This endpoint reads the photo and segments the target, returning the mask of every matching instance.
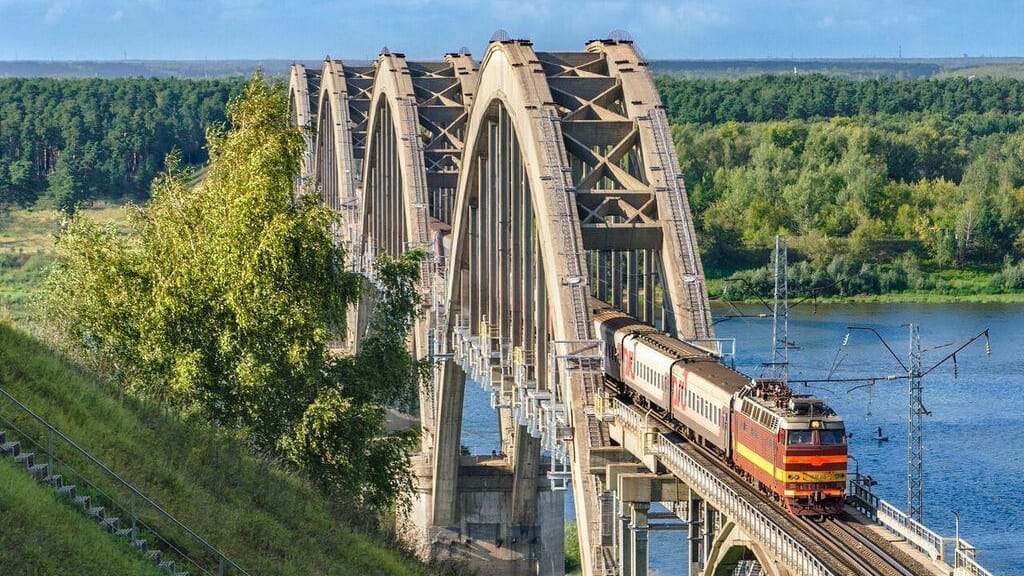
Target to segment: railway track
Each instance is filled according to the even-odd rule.
[[[664,419],[652,411],[649,416],[677,435],[684,448],[704,466],[720,470],[723,474],[723,480],[728,482],[734,490],[746,496],[747,501],[795,538],[823,562],[838,576],[915,576],[914,572],[908,570],[890,555],[844,522],[830,518],[818,523],[803,517],[793,516],[784,510],[768,496],[753,487],[739,474],[708,449],[686,439],[678,424]],[[633,404],[628,397],[619,396],[624,403]]]
[[[873,542],[866,536],[852,526],[849,521],[834,518],[826,521],[826,529],[846,542],[850,548],[864,552],[867,557],[877,559],[877,568],[889,576],[915,576],[915,572],[902,565],[897,559]]]
[[[858,569],[856,573],[877,576],[916,576],[913,572],[904,567],[890,555],[869,540],[846,522],[831,517],[820,521],[805,518],[801,520],[808,526],[809,531],[813,532],[852,567]]]

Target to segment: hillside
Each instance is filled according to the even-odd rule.
[[[411,575],[431,573],[427,568],[391,549],[384,542],[351,529],[321,494],[294,476],[250,456],[246,448],[205,426],[171,415],[144,402],[122,396],[63,359],[45,345],[6,324],[0,323],[0,385],[98,457],[253,574],[308,575],[312,574]],[[21,573],[47,573],[48,560],[40,556],[35,562],[9,535],[0,537],[0,566],[15,557],[27,567]],[[44,497],[33,495],[28,502],[18,497],[23,515],[39,518],[38,523],[46,523],[47,514],[63,512],[37,503]],[[82,516],[85,527],[74,539],[84,551],[94,546],[87,534],[103,536]],[[7,482],[4,468],[0,475],[2,490],[32,491]],[[6,416],[12,412],[6,400],[0,407]],[[66,558],[76,558],[80,551],[67,551]],[[52,548],[38,548],[41,555]],[[132,573],[115,570],[106,573]]]
[[[53,491],[33,481],[22,469],[5,458],[0,460],[0,562],[5,574],[31,574],[35,576],[54,576],[68,574],[79,576],[105,576],[111,574],[130,576],[157,576],[160,572],[129,547],[126,542],[112,538],[79,511],[57,497]]]

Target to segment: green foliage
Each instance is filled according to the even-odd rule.
[[[972,113],[1018,113],[1024,109],[1024,81],[1013,79],[975,79],[959,78],[907,80],[883,79],[856,80],[818,74],[806,75],[765,75],[739,80],[711,79],[684,79],[662,75],[656,81],[672,121],[689,123],[760,122],[799,119],[826,119],[839,116],[846,117],[881,114],[895,115],[917,113],[940,114],[952,117]]]
[[[577,523],[565,522],[565,573],[572,574],[581,570],[581,566]]]
[[[111,574],[157,576],[159,571],[122,540],[113,538],[78,510],[59,498],[48,488],[33,481],[22,468],[5,458],[0,463],[0,520],[0,562],[6,574],[31,574],[39,576],[54,576],[68,574],[83,576],[105,576]]]
[[[409,253],[396,261],[383,256],[377,267],[377,276],[383,288],[367,334],[360,342],[359,351],[356,356],[332,359],[327,366],[328,380],[338,384],[322,392],[305,411],[292,436],[283,440],[283,451],[308,474],[330,488],[345,494],[358,494],[363,502],[375,508],[387,507],[394,503],[395,495],[411,495],[413,479],[407,465],[419,438],[418,433],[408,432],[382,437],[385,415],[380,407],[390,405],[412,405],[416,390],[429,374],[428,361],[417,362],[407,350],[406,339],[419,309],[420,298],[416,286],[423,254],[417,251]]]
[[[382,508],[392,505],[412,486],[404,467],[413,439],[406,435],[385,435],[383,407],[411,397],[418,386],[419,369],[406,350],[405,338],[417,306],[411,284],[418,275],[419,254],[380,263],[379,276],[387,288],[382,292],[373,334],[358,358],[334,358],[326,346],[344,327],[347,309],[357,300],[361,279],[345,269],[343,252],[332,241],[333,214],[311,193],[295,199],[292,191],[304,146],[300,132],[289,124],[287,92],[282,84],[267,85],[258,74],[227,107],[232,130],[211,130],[208,136],[209,168],[203,183],[190,190],[176,153],[167,158],[168,171],[156,179],[148,207],[131,209],[127,235],[80,217],[72,218],[60,235],[48,309],[69,343],[96,360],[126,387],[242,434],[256,450],[285,456],[351,502]]]
[[[145,194],[156,174],[162,169],[165,156],[174,148],[180,150],[183,163],[193,165],[205,162],[204,135],[206,128],[225,121],[225,103],[240,90],[242,83],[238,79],[203,81],[175,79],[17,79],[0,79],[0,207],[30,203],[44,190],[54,194],[59,205],[69,211],[81,200]]]
[[[719,126],[674,125],[673,132],[706,262],[711,269],[728,269],[748,252],[769,247],[775,234],[843,240],[839,243],[818,241],[821,259],[845,252],[860,260],[877,260],[876,243],[896,240],[920,244],[930,262],[942,267],[991,266],[1010,253],[1016,259],[1024,256],[1024,136],[1015,122],[1004,125],[979,116],[965,116],[950,120],[934,117],[921,120],[871,117],[843,118],[820,122],[791,121],[744,124],[729,122]]]
[[[422,575],[433,573],[421,564],[402,555],[386,537],[354,530],[361,512],[317,489],[306,479],[282,467],[274,459],[251,455],[247,444],[234,437],[232,431],[174,413],[151,399],[132,396],[77,366],[45,344],[0,321],[0,387],[4,388],[228,555],[251,574],[291,576],[359,574],[365,576]],[[97,556],[106,562],[95,569],[75,569],[76,564],[64,564],[50,573],[42,569],[46,553],[77,563],[78,555],[61,556],[60,549],[92,546],[98,539],[115,546],[118,540],[100,531],[94,522],[83,519],[84,529],[73,524],[53,536],[35,536],[36,525],[53,526],[44,509],[8,514],[4,506],[20,506],[25,498],[7,496],[10,485],[0,471],[0,561],[8,560],[3,551],[39,550],[34,557],[16,553],[17,559],[31,564],[38,572],[5,563],[5,574],[131,574],[112,553]],[[105,476],[90,474],[90,480],[108,494],[124,493]],[[95,468],[70,452],[59,454],[83,474]],[[47,441],[40,428],[18,425],[28,433],[37,432],[40,443]],[[26,548],[12,548],[7,544],[24,535]],[[0,410],[6,419],[15,415],[2,400]],[[177,546],[188,546],[188,540],[176,541]],[[23,471],[14,471],[31,484]]]
[[[22,159],[12,161],[0,155],[0,212],[4,212],[13,207],[22,207],[32,204],[36,199],[36,186],[31,164],[28,160]]]

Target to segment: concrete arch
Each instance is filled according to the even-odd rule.
[[[703,270],[687,196],[663,104],[647,65],[630,41],[599,40],[588,43],[588,52],[604,54],[607,73],[621,84],[623,113],[637,122],[644,178],[656,200],[658,219],[662,232],[661,263],[666,308],[669,312],[665,329],[670,333],[684,339],[709,339],[714,337]]]
[[[357,198],[357,178],[358,170],[352,152],[352,138],[348,104],[348,88],[346,84],[344,65],[341,61],[326,59],[321,72],[317,113],[316,152],[314,168],[316,182],[326,206],[340,214],[342,231],[350,229],[353,224],[350,212],[341,208]],[[350,248],[351,238],[344,234],[339,234],[339,241],[346,249]]]
[[[427,200],[426,177],[415,95],[406,61],[402,54],[382,54],[377,62],[368,122],[366,153],[363,166],[364,182],[361,213],[362,241],[376,252],[387,252],[396,257],[411,247],[429,248],[430,240],[426,207]],[[392,176],[401,177],[401,184],[395,188],[401,198],[377,197],[389,183],[382,180]],[[373,237],[383,235],[387,231],[393,234],[393,238]],[[399,221],[387,220],[393,216],[400,217]]]
[[[425,250],[431,259],[432,247],[429,225],[427,181],[416,99],[405,57],[400,54],[384,53],[377,59],[368,113],[358,233],[363,253],[363,270],[368,273],[377,254],[386,253],[395,258],[410,249],[419,248]],[[420,422],[423,429],[423,446],[429,446],[434,412],[433,392],[430,387],[420,390]],[[429,314],[423,314],[414,327],[412,339],[413,350],[417,358],[425,358],[429,354],[428,335],[430,324]],[[431,275],[424,272],[420,291],[425,303],[429,303]],[[368,322],[369,309],[362,309],[358,323],[359,334],[363,333]]]
[[[466,307],[465,292],[481,279],[462,273],[468,259],[473,258],[469,244],[472,196],[480,189],[480,176],[472,165],[481,152],[482,134],[497,111],[503,111],[518,146],[523,174],[529,189],[529,209],[544,274],[536,280],[536,294],[547,304],[536,306],[542,319],[535,324],[536,331],[549,333],[551,341],[580,342],[591,340],[583,243],[572,193],[573,184],[562,139],[560,120],[544,73],[528,41],[492,42],[481,64],[469,122],[458,187],[455,198],[451,256],[446,274],[449,329],[465,328],[479,338],[482,327],[476,324],[477,317],[470,318],[468,326],[456,326],[456,319],[480,314],[481,306]],[[451,361],[446,362],[438,394],[437,430],[434,444],[431,522],[435,527],[449,525],[456,519],[455,498],[459,461],[459,436],[465,373]],[[588,470],[589,450],[594,438],[587,432],[600,426],[586,411],[597,382],[580,374],[557,380],[554,376],[537,379],[537,386],[560,401],[567,411],[567,422],[577,429],[567,450],[574,470]],[[597,494],[589,474],[572,474],[578,522],[583,526],[592,527],[590,512],[596,509]],[[514,461],[516,482],[536,482],[527,463]],[[580,530],[581,550],[591,550],[592,531]],[[593,574],[592,557],[584,554],[584,574]],[[537,365],[548,362],[538,351]],[[493,212],[498,219],[506,218],[506,212]],[[507,154],[510,150],[502,148],[489,152]],[[531,457],[517,452],[516,457]]]
[[[301,130],[307,144],[299,177],[296,182],[296,193],[301,193],[312,181],[314,170],[315,113],[319,94],[319,72],[306,69],[305,65],[295,64],[291,67],[289,78],[289,100],[293,124]]]
[[[731,576],[738,562],[744,560],[751,559],[756,560],[765,576],[789,576],[789,572],[766,552],[755,539],[751,538],[740,528],[731,521],[726,523],[717,537],[708,555],[704,571],[704,576]]]

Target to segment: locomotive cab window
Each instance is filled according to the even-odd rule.
[[[809,445],[813,444],[813,434],[811,430],[789,430],[787,436],[787,445]]]
[[[842,445],[845,441],[845,431],[841,429],[828,429],[826,430],[820,430],[819,433],[820,444],[825,445]]]

